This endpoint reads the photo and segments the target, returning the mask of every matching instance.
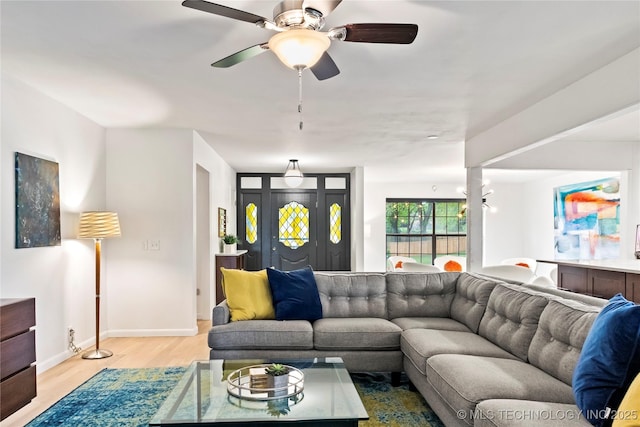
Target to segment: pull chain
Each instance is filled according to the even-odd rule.
[[[302,108],[302,72],[303,68],[299,66],[298,70],[299,90],[299,102],[298,106],[299,120],[299,130],[303,129]]]

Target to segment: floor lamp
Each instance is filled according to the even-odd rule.
[[[95,349],[85,352],[82,356],[83,359],[102,359],[114,355],[111,351],[99,348],[100,326],[100,275],[101,245],[102,239],[109,237],[117,237],[121,235],[119,222],[117,213],[111,212],[95,212],[83,212],[80,217],[79,232],[78,238],[90,238],[94,239],[95,245],[95,274],[96,296],[95,302],[96,314],[96,342]]]

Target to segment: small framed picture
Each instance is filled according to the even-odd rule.
[[[222,208],[218,208],[218,236],[220,237],[224,237],[226,233],[226,226],[227,222],[226,215],[226,209]]]

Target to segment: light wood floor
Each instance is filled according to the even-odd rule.
[[[181,366],[187,366],[194,360],[209,360],[209,349],[207,343],[207,333],[210,327],[210,321],[198,321],[199,332],[196,336],[188,337],[161,337],[109,338],[101,342],[99,347],[113,351],[114,356],[100,360],[86,360],[81,358],[79,354],[37,376],[37,397],[29,404],[1,422],[0,427],[22,427],[42,412],[102,369],[107,368],[135,368]]]

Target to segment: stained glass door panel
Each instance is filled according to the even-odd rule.
[[[281,270],[291,270],[310,265],[314,267],[316,263],[316,204],[317,194],[309,192],[285,192],[274,194],[272,198],[272,229],[271,265]]]

